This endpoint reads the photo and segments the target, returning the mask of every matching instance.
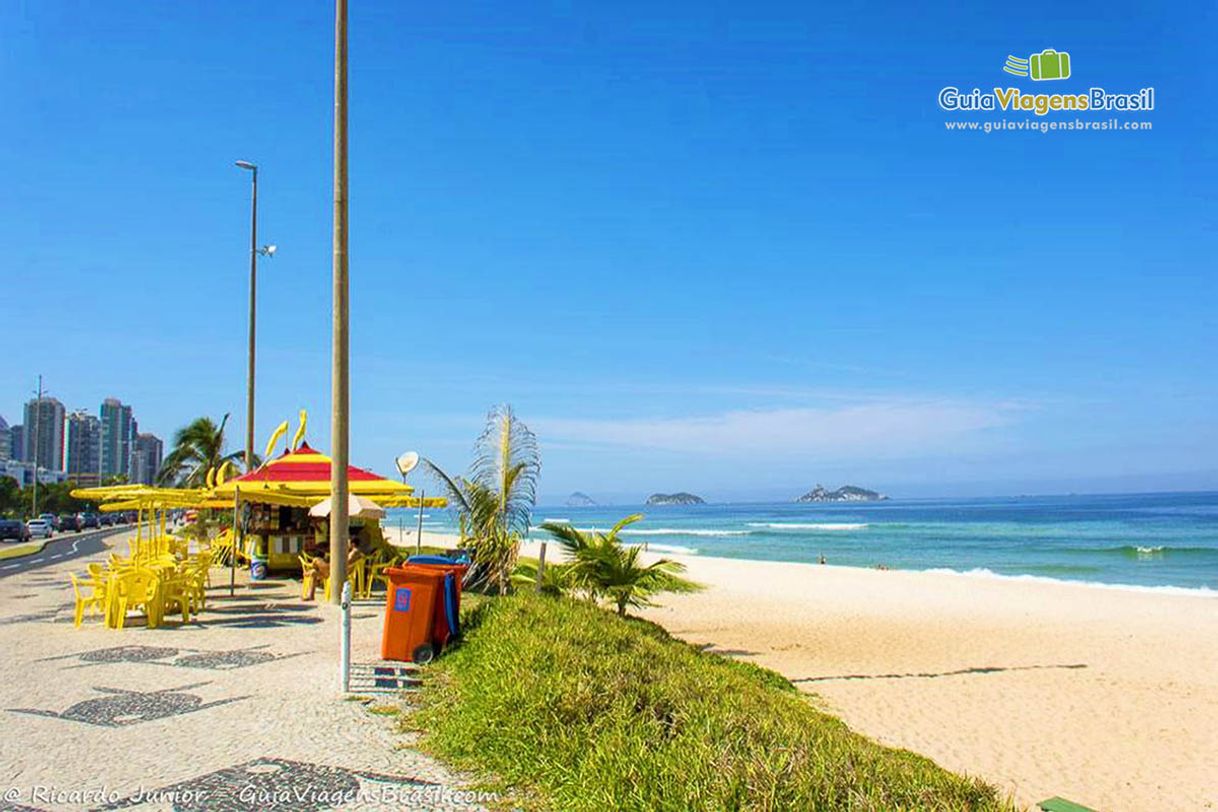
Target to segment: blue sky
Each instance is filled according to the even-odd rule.
[[[353,1],[351,15],[352,459],[386,473],[408,447],[460,470],[489,405],[507,400],[539,434],[544,454],[543,498],[579,491],[623,501],[657,490],[693,490],[714,498],[787,498],[817,483],[853,482],[908,496],[1218,487],[1215,248],[1215,10],[1212,4],[1023,4],[978,8],[861,4],[828,9],[800,3],[426,4]],[[134,404],[142,428],[167,436],[195,415],[233,413],[233,446],[243,437],[249,181],[234,159],[260,163],[260,234],[280,250],[260,273],[258,438],[307,407],[315,443],[328,447],[332,10],[328,3],[64,3],[43,0],[0,4],[0,82],[9,122],[0,133],[0,235],[10,328],[0,412],[13,423],[39,372],[66,406],[94,408],[109,394]],[[1157,89],[1148,133],[948,133],[935,98],[944,85],[1041,91]],[[1051,87],[1001,73],[1004,58],[1052,48],[1071,52],[1074,76]]]

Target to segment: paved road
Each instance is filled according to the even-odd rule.
[[[12,576],[48,565],[95,553],[105,548],[101,540],[109,535],[127,532],[133,529],[131,525],[86,531],[81,533],[56,534],[39,553],[0,561],[0,578]]]

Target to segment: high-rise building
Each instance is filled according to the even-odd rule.
[[[134,438],[134,421],[131,407],[123,404],[117,398],[106,398],[100,408],[101,438],[101,464],[103,477],[120,476],[131,478],[131,463]]]
[[[131,424],[131,437],[129,447],[130,456],[128,462],[128,469],[129,477],[132,482],[136,482],[135,475],[136,444],[139,434],[138,423],[133,417]]]
[[[24,425],[18,424],[11,427],[9,431],[10,437],[10,458],[15,461],[26,461],[26,455],[25,451],[26,447],[24,429]]]
[[[99,418],[81,409],[69,415],[67,419],[67,453],[66,470],[71,480],[82,485],[96,485],[101,483],[101,462],[102,432]]]
[[[142,433],[137,435],[134,445],[135,450],[133,455],[132,482],[150,485],[154,483],[161,466],[163,451],[163,443],[159,438],[150,433]]]
[[[46,396],[29,400],[25,407],[25,418],[24,425],[28,427],[26,449],[27,457],[39,467],[54,471],[63,471],[65,410],[63,404],[55,398]]]
[[[6,461],[12,458],[12,446],[11,428],[3,417],[0,415],[0,462]]]

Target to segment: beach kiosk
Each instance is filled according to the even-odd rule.
[[[309,516],[310,509],[330,495],[331,459],[302,441],[296,448],[287,450],[251,472],[216,485],[210,496],[234,504],[244,526],[247,552],[251,561],[251,574],[300,570],[299,556],[310,537],[322,543],[328,530],[328,523]],[[380,507],[417,507],[420,502],[409,485],[384,478],[362,468],[348,466],[349,494],[370,500]],[[384,546],[379,521],[351,516],[351,533],[372,546]],[[443,507],[447,504],[443,498],[428,498],[422,501],[425,507]]]

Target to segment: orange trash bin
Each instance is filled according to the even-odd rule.
[[[446,575],[452,575],[454,581],[452,606],[447,606],[443,582],[437,590],[435,600],[432,640],[438,649],[447,645],[451,639],[457,635],[460,612],[460,601],[463,579],[468,568],[468,564],[453,562],[440,562],[435,555],[409,558],[403,568],[409,570],[414,568]]]
[[[381,655],[383,659],[424,663],[430,662],[436,653],[432,638],[437,598],[441,593],[444,572],[415,567],[385,569],[389,582],[382,639]]]

